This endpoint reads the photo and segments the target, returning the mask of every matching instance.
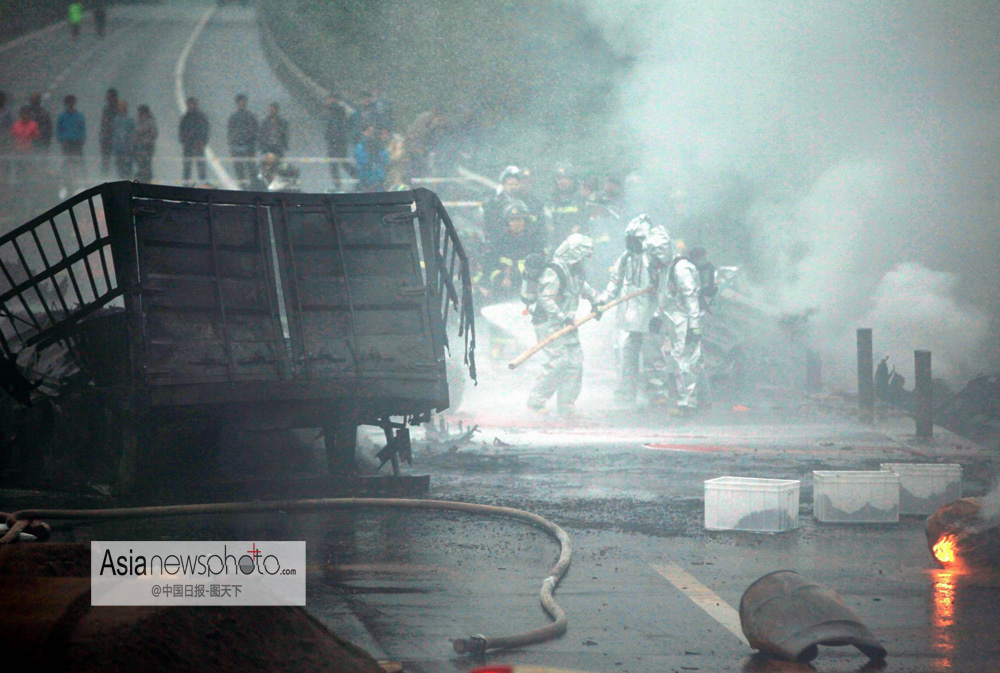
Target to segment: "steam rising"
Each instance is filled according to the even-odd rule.
[[[1000,61],[998,6],[989,4],[830,2],[784,3],[627,2],[622,4],[592,1],[587,8],[613,45],[635,57],[631,72],[621,89],[621,122],[635,137],[646,187],[634,206],[663,213],[664,194],[680,188],[686,192],[688,212],[674,213],[673,227],[680,236],[706,243],[719,262],[742,264],[755,291],[779,312],[814,309],[814,337],[830,356],[847,359],[855,327],[874,326],[877,353],[891,353],[904,370],[914,348],[931,348],[935,358],[935,375],[959,375],[959,366],[974,362],[987,331],[989,313],[997,315],[1000,301],[991,291],[1000,280],[996,248],[1000,120],[994,64]]]
[[[873,327],[879,335],[881,351],[895,353],[905,353],[917,343],[935,353],[934,369],[943,372],[969,374],[969,366],[987,332],[988,320],[985,314],[977,309],[958,305],[954,299],[958,278],[953,274],[932,271],[913,263],[903,263],[887,273],[875,292],[872,310],[865,322]]]

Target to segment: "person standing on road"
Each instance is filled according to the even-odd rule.
[[[32,153],[36,147],[35,143],[40,135],[40,133],[37,123],[32,117],[29,107],[25,106],[20,109],[18,120],[13,123],[11,128],[10,135],[13,141],[13,148],[16,153],[22,155],[28,155]]]
[[[350,118],[350,136],[349,140],[352,146],[355,146],[362,141],[363,132],[369,125],[378,128],[378,121],[376,108],[371,91],[361,91],[360,99],[356,105],[353,113]]]
[[[118,113],[113,119],[111,135],[111,150],[115,160],[118,177],[124,180],[129,180],[133,179],[136,124],[134,120],[128,116],[128,109],[127,102],[123,99],[118,99]]]
[[[289,123],[279,115],[280,108],[278,102],[272,102],[269,106],[269,114],[260,122],[258,148],[261,154],[273,154],[279,159],[283,158],[289,147]]]
[[[116,89],[110,87],[106,93],[106,103],[102,111],[99,133],[99,146],[101,158],[100,166],[102,175],[106,176],[110,168],[110,162],[112,154],[112,134],[114,121],[118,114],[118,94]]]
[[[255,174],[255,163],[258,129],[258,121],[255,115],[247,109],[248,100],[246,94],[238,94],[235,99],[237,109],[229,118],[227,126],[227,138],[231,157],[234,163],[234,168],[237,180],[243,185]]]
[[[48,152],[53,135],[53,124],[51,115],[42,103],[42,95],[37,92],[31,95],[30,99],[29,110],[32,118],[38,126],[39,135],[34,144],[36,149],[42,152]]]
[[[631,402],[635,400],[640,380],[640,363],[644,338],[648,330],[650,319],[656,307],[655,298],[648,294],[630,300],[617,309],[618,327],[625,334],[621,344],[619,379],[615,395],[620,402]],[[646,289],[651,285],[649,260],[643,250],[644,242],[649,234],[651,222],[647,215],[642,214],[630,221],[625,230],[626,249],[612,267],[609,283],[598,301],[601,305],[622,296]]]
[[[444,129],[447,123],[446,119],[440,108],[436,107],[434,109],[420,113],[406,131],[406,148],[409,159],[409,172],[412,177],[427,177],[431,171],[432,158],[437,147]],[[499,216],[508,203],[496,214]]]
[[[664,355],[672,361],[675,371],[676,406],[672,413],[683,415],[693,414],[697,409],[698,402],[697,389],[703,365],[701,356],[702,318],[699,271],[693,262],[686,256],[674,253],[673,245],[666,231],[660,227],[654,227],[646,240],[646,248],[657,278],[657,312],[651,321],[650,331],[654,333],[665,332],[664,350],[669,349]]]
[[[82,178],[83,158],[83,148],[86,138],[86,125],[84,115],[76,109],[76,97],[68,94],[64,99],[64,111],[59,114],[56,125],[56,137],[61,146],[63,157],[63,176],[67,184],[64,188],[73,189]]]
[[[335,186],[339,187],[342,177],[339,159],[343,159],[348,156],[347,144],[348,126],[347,112],[343,103],[336,94],[332,94],[326,99],[325,108],[324,138],[327,146],[327,155],[331,160],[329,168]]]
[[[71,30],[71,34],[74,39],[80,36],[81,25],[83,18],[84,7],[82,3],[78,2],[71,2],[68,6],[68,20]]]
[[[385,96],[384,88],[380,85],[374,85],[371,90],[375,126],[379,132],[383,129],[394,130],[394,115],[392,103]]]
[[[158,136],[158,131],[155,120],[148,105],[138,105],[137,110],[137,119],[135,133],[136,180],[145,183],[153,183],[152,161]]]
[[[11,173],[18,176],[19,181],[32,183],[37,167],[31,157],[35,152],[35,143],[40,134],[37,123],[32,119],[30,110],[26,105],[20,109],[18,120],[13,123],[10,132],[13,148],[13,155],[11,159]]]
[[[597,307],[597,294],[585,279],[583,262],[594,253],[591,238],[581,234],[571,234],[556,250],[551,261],[546,267],[539,280],[537,300],[532,318],[538,341],[573,323],[581,297],[588,300],[600,318],[601,312]],[[557,398],[557,409],[560,414],[570,416],[574,413],[574,405],[582,389],[583,366],[583,353],[578,330],[574,330],[546,347],[547,361],[529,396],[527,406],[533,411],[544,412],[546,403],[554,394]]]
[[[205,148],[209,140],[209,121],[205,114],[198,109],[198,103],[196,98],[190,96],[187,100],[187,110],[180,120],[178,133],[183,155],[183,181],[187,184],[191,183],[191,167],[193,162],[197,164],[198,179],[203,182],[206,180]]]
[[[107,16],[106,5],[104,0],[97,0],[94,6],[93,13],[95,28],[98,39],[103,39],[105,32]]]
[[[550,240],[557,241],[563,240],[572,233],[586,233],[586,216],[579,193],[576,177],[570,167],[563,166],[557,169],[553,193],[550,201],[550,205],[546,207],[550,231]]]
[[[504,215],[507,224],[502,230],[489,232],[484,241],[486,250],[484,270],[486,277],[490,303],[498,303],[515,299],[521,289],[528,257],[532,255],[543,256],[545,248],[544,230],[533,221],[528,207],[521,201],[516,201],[506,208]]]
[[[383,190],[390,160],[388,151],[381,143],[376,135],[375,125],[368,125],[362,133],[362,140],[355,146],[355,161],[358,177],[357,192],[373,192]]]

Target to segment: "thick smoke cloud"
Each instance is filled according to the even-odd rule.
[[[1000,171],[1000,82],[995,65],[1000,59],[1000,6],[989,3],[815,2],[592,2],[588,12],[615,47],[635,58],[628,78],[620,84],[621,124],[638,146],[644,190],[636,206],[656,210],[669,192],[685,190],[688,212],[673,223],[680,235],[706,242],[718,254],[736,258],[716,261],[743,265],[753,289],[779,312],[813,309],[814,339],[838,362],[850,351],[854,327],[875,326],[877,351],[892,354],[905,373],[913,348],[934,348],[936,374],[954,377],[968,374],[967,367],[997,366],[983,358],[989,315],[1000,314],[1000,300],[992,290],[1000,281],[997,253]]]

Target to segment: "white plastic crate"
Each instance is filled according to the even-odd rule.
[[[815,518],[822,522],[855,523],[894,523],[899,521],[899,476],[889,471],[813,471],[813,497]]]
[[[791,530],[798,527],[798,519],[800,484],[799,480],[787,480],[725,476],[705,481],[705,528],[709,530],[736,530],[773,533]]]
[[[900,481],[900,489],[899,502],[900,514],[931,515],[941,506],[962,498],[961,480],[963,467],[959,464],[882,463],[882,469],[898,474]]]

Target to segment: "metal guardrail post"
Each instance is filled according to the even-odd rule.
[[[933,396],[931,352],[924,350],[915,350],[914,354],[915,370],[916,434],[918,438],[930,440],[933,436]]]
[[[872,328],[859,328],[857,332],[857,358],[859,419],[863,423],[870,424],[874,423],[874,392],[873,369],[873,351]]]

